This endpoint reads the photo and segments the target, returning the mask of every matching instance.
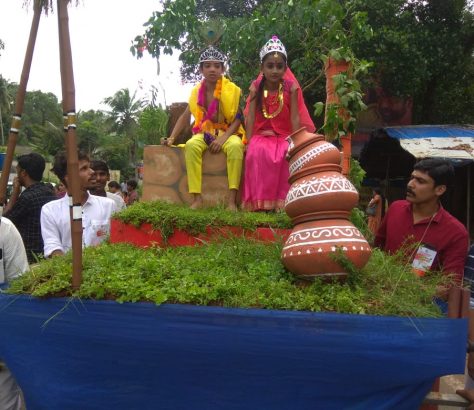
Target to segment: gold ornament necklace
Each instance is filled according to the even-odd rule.
[[[263,116],[267,119],[272,119],[279,115],[281,112],[283,108],[284,99],[283,96],[283,87],[282,83],[279,84],[277,100],[279,104],[278,108],[273,113],[269,114],[268,113],[266,109],[265,102],[268,96],[268,90],[264,88],[263,95],[264,99],[262,103],[262,110]]]

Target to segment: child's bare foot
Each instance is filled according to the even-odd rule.
[[[236,200],[237,194],[237,190],[233,189],[230,189],[229,194],[227,208],[227,210],[234,212],[235,212],[239,209],[237,209]]]
[[[197,209],[201,208],[203,204],[202,197],[201,195],[195,195],[192,204],[190,205],[190,209]]]

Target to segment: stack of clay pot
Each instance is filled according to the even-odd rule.
[[[341,174],[341,156],[339,150],[332,144],[326,141],[323,135],[313,134],[302,128],[288,137],[289,147],[288,152],[290,172],[289,181],[291,185],[285,204],[285,211],[292,220],[294,227],[282,250],[282,262],[289,271],[301,278],[328,277],[346,278],[347,272],[335,259],[335,254],[341,251],[356,267],[361,268],[367,263],[371,253],[371,248],[361,233],[349,220],[351,210],[358,204],[359,194],[350,181]]]

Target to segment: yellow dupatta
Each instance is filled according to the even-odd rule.
[[[241,95],[241,89],[227,78],[222,75],[222,84],[221,95],[219,103],[219,110],[223,114],[225,121],[224,123],[215,123],[209,120],[202,124],[202,131],[223,130],[225,131],[234,120],[239,110],[240,99]],[[198,104],[198,94],[201,84],[199,82],[192,90],[190,98],[188,102],[190,110],[194,118],[200,118],[200,113],[202,116],[202,109]],[[236,133],[245,139],[245,131],[241,123]]]

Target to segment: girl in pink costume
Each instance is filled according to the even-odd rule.
[[[256,80],[252,82],[244,113],[246,118],[246,129],[248,144],[245,161],[245,170],[242,208],[249,210],[278,210],[283,209],[286,196],[290,186],[288,182],[289,172],[286,156],[288,145],[286,137],[303,126],[310,132],[314,132],[315,128],[305,105],[301,89],[297,80],[287,66],[287,54],[284,46],[277,36],[273,36],[260,51],[261,67],[261,72]]]

